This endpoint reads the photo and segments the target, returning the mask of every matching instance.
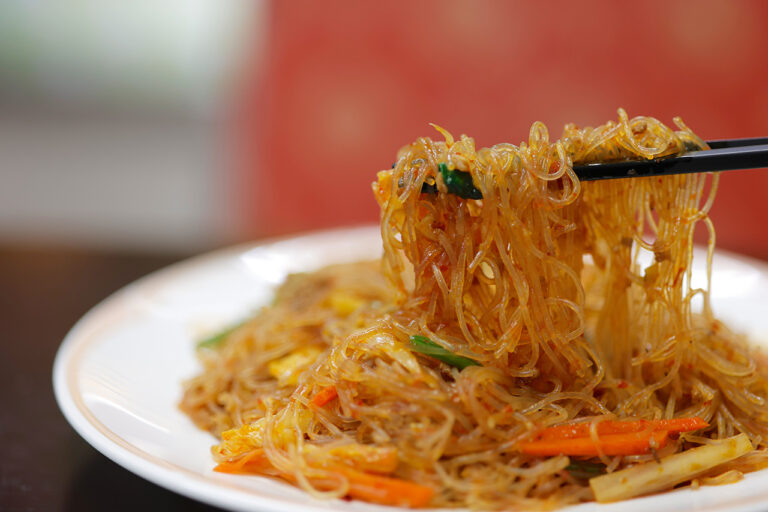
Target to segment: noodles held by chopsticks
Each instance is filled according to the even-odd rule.
[[[181,407],[202,427],[222,437],[212,453],[220,471],[278,476],[321,498],[346,496],[390,505],[456,507],[483,509],[555,507],[596,498],[583,474],[619,471],[632,465],[686,460],[667,457],[744,433],[738,444],[747,456],[726,458],[724,449],[707,449],[711,470],[690,474],[676,462],[678,481],[734,481],[739,473],[766,465],[768,374],[763,357],[714,317],[707,289],[692,289],[693,231],[700,224],[709,232],[707,270],[709,280],[715,231],[708,215],[717,187],[717,175],[688,175],[581,183],[572,171],[573,164],[666,156],[706,145],[678,119],[676,131],[649,117],[630,118],[620,109],[619,120],[591,129],[567,125],[560,140],[552,141],[544,124],[534,122],[527,142],[476,149],[470,137],[456,139],[440,127],[444,141],[421,138],[399,150],[394,168],[380,172],[372,188],[381,207],[382,264],[355,264],[292,277],[279,291],[275,303],[227,336],[216,350],[200,350],[206,371],[187,383]],[[673,420],[694,426],[675,431],[654,420]],[[588,429],[545,429],[574,422],[589,425]],[[635,489],[629,496],[673,486],[667,485]],[[540,455],[545,440],[552,455]],[[577,444],[587,455],[570,453]]]

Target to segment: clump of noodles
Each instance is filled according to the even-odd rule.
[[[261,310],[257,316],[235,329],[215,350],[203,347],[198,352],[205,369],[202,374],[186,382],[181,407],[199,427],[218,436],[224,431],[257,421],[265,415],[266,400],[287,400],[294,390],[300,374],[328,349],[332,341],[366,325],[382,313],[382,304],[391,303],[391,295],[379,270],[379,262],[363,262],[347,265],[335,265],[310,274],[292,274],[278,290],[272,305]],[[281,368],[277,362],[294,354],[292,365]]]
[[[756,446],[765,446],[768,435],[767,385],[765,368],[758,368],[753,349],[714,318],[710,305],[709,288],[715,232],[708,214],[716,194],[718,175],[692,174],[665,177],[584,183],[580,215],[587,230],[587,247],[599,276],[590,295],[600,298],[597,310],[589,312],[592,341],[606,367],[606,377],[600,387],[602,403],[617,415],[668,418],[675,416],[700,416],[714,425],[708,435],[720,439],[744,431]],[[705,144],[676,117],[678,131],[674,131],[652,118],[638,117],[630,120],[622,109],[617,123],[610,122],[596,129],[580,129],[568,124],[562,138],[575,163],[615,160],[628,157],[655,158],[694,148],[706,148]],[[693,233],[697,225],[703,225],[708,232],[706,288],[692,288]],[[652,255],[650,264],[640,264],[642,254]],[[693,301],[700,297],[700,312],[694,313]]]
[[[348,280],[323,294],[307,297],[301,309],[268,308],[231,338],[187,389],[184,406],[216,433],[227,428],[213,452],[217,462],[245,460],[258,451],[265,459],[258,472],[282,476],[318,497],[340,497],[351,493],[351,481],[332,469],[342,465],[415,482],[435,489],[430,505],[492,509],[515,507],[552,508],[593,498],[588,487],[564,470],[570,460],[564,456],[541,458],[522,454],[515,445],[536,429],[568,421],[633,418],[655,419],[699,415],[713,426],[669,444],[661,455],[743,431],[756,446],[766,448],[768,377],[749,349],[712,316],[707,290],[691,290],[692,231],[699,222],[710,230],[710,256],[715,237],[707,214],[716,190],[716,178],[707,191],[707,177],[692,175],[581,184],[572,172],[572,163],[666,156],[704,144],[678,120],[678,132],[649,117],[629,118],[619,110],[619,122],[582,130],[569,124],[560,141],[551,141],[544,124],[534,123],[527,143],[478,149],[466,135],[457,140],[440,128],[444,141],[421,138],[400,150],[394,168],[380,172],[373,191],[382,209],[383,272],[394,292],[394,298],[367,303],[339,328],[324,327],[347,317],[328,303],[328,293],[356,296]],[[482,363],[461,370],[410,351],[407,339],[418,333],[448,350]],[[449,192],[439,165],[469,174],[482,199],[465,199]],[[295,380],[281,382],[269,368],[271,360],[281,364],[311,344],[323,348],[293,373]],[[765,462],[764,449],[740,460],[721,475],[702,475],[700,483],[729,481]],[[309,324],[324,335],[297,335],[295,318],[303,318],[299,309],[318,315]],[[648,456],[604,458],[610,470],[652,458]],[[339,398],[319,407],[313,397],[332,387]],[[652,264],[640,264],[642,251],[654,254]],[[694,314],[693,299],[703,298],[702,313]]]

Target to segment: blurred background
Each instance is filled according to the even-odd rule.
[[[525,140],[532,121],[543,120],[557,137],[566,121],[591,126],[616,118],[616,107],[624,107],[631,115],[652,115],[669,124],[678,114],[703,138],[768,136],[768,30],[768,3],[760,1],[536,2],[428,0],[381,2],[339,1],[296,1],[286,2],[182,0],[124,2],[89,0],[56,4],[18,0],[0,2],[0,246],[69,247],[128,252],[189,254],[236,242],[327,227],[377,221],[377,208],[369,188],[377,170],[389,167],[398,148],[421,135],[434,135],[429,122],[476,137],[478,146]],[[721,247],[768,259],[768,172],[742,171],[724,175],[713,215]]]

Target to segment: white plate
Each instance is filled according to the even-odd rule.
[[[60,408],[77,432],[104,455],[131,471],[159,485],[204,502],[235,510],[282,512],[333,510],[350,512],[393,509],[354,501],[316,501],[292,486],[264,478],[215,473],[209,450],[216,439],[197,429],[177,407],[181,394],[181,381],[196,374],[200,368],[194,354],[194,339],[242,318],[269,300],[275,286],[290,272],[313,270],[327,264],[375,258],[381,254],[379,231],[375,226],[323,232],[259,245],[232,248],[188,260],[152,274],[120,290],[95,307],[74,326],[61,345],[54,365],[54,388]],[[738,256],[717,253],[714,263],[713,301],[717,315],[732,326],[768,346],[768,265]],[[768,470],[747,475],[743,481],[732,485],[678,491],[610,505],[583,504],[566,510],[575,511],[599,510],[604,512],[633,511],[754,511],[768,508]],[[697,282],[703,283],[703,254],[698,251],[694,270]]]

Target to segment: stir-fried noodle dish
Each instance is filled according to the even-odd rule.
[[[716,234],[708,214],[717,188],[718,175],[698,174],[579,183],[573,164],[658,158],[707,147],[679,118],[675,130],[650,117],[629,117],[619,109],[619,119],[591,129],[568,124],[559,140],[552,141],[544,124],[534,122],[527,142],[476,149],[472,137],[455,138],[437,125],[441,140],[421,138],[399,150],[394,167],[380,172],[372,189],[381,209],[382,261],[332,266],[313,273],[292,275],[276,292],[275,301],[244,323],[201,343],[198,349],[205,370],[186,384],[181,408],[201,427],[221,439],[212,451],[217,471],[274,477],[300,487],[318,498],[344,498],[409,507],[468,507],[474,509],[554,508],[584,501],[614,501],[676,488],[729,483],[768,464],[768,366],[765,356],[717,320],[710,306],[709,289],[692,287],[693,229],[708,231],[707,283]]]

